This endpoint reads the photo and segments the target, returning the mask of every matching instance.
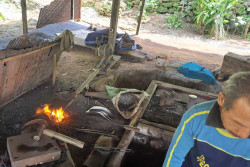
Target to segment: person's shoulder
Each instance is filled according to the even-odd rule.
[[[211,101],[203,102],[195,105],[188,110],[184,115],[185,118],[186,116],[186,119],[190,119],[199,116],[199,118],[206,118],[210,110],[214,104],[217,100],[213,100]]]

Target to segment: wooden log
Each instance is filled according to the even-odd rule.
[[[166,125],[156,123],[152,122],[142,119],[141,118],[139,123],[155,127],[155,128],[159,128],[167,131],[174,132],[176,131],[176,128]]]
[[[137,36],[139,33],[140,27],[143,14],[145,4],[145,0],[142,0],[142,5],[140,9],[140,15],[138,21],[137,29],[136,34]]]
[[[114,54],[115,47],[115,43],[117,32],[118,19],[119,15],[120,3],[121,0],[113,0],[112,2],[112,6],[111,17],[110,24],[108,44],[113,48],[113,52]]]
[[[23,29],[23,34],[27,34],[28,32],[27,16],[26,1],[26,0],[21,0],[22,15]]]
[[[150,96],[146,98],[140,107],[138,111],[135,115],[130,122],[129,126],[134,127],[136,127],[143,114],[147,107],[151,99],[151,98],[155,91],[157,87],[157,83],[156,85],[155,81],[152,81],[148,88],[146,92],[150,95]],[[135,134],[135,132],[133,131],[126,130],[121,139],[117,147],[123,149],[127,149],[133,138]],[[116,153],[113,153],[110,158],[108,165],[108,167],[119,167],[125,154],[125,152],[120,152]]]
[[[250,71],[250,56],[244,56],[240,55],[230,52],[224,56],[224,57],[221,69],[221,73],[224,75],[226,75],[230,76],[234,74],[235,73],[242,71]]]
[[[53,57],[53,73],[52,86],[55,87],[56,79],[56,54],[54,54]]]
[[[171,142],[172,138],[174,134],[174,132],[169,131],[162,129],[151,126],[146,124],[140,123],[139,123],[137,127],[138,129],[139,127],[140,131],[138,133],[152,137],[158,139],[163,140],[169,142]]]

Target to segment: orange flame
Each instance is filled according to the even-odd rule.
[[[64,112],[63,108],[61,107],[58,109],[50,109],[49,105],[47,103],[43,109],[39,108],[37,109],[36,113],[39,114],[43,113],[47,115],[51,120],[53,120],[58,123],[62,121],[64,119],[68,117],[68,114]]]

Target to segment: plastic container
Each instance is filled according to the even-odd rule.
[[[156,61],[156,65],[159,66],[166,66],[166,64],[168,56],[163,54],[159,54],[158,56],[157,54]]]

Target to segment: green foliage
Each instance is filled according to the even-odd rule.
[[[177,29],[178,28],[182,26],[182,17],[184,17],[184,15],[178,14],[172,14],[172,15],[170,14],[166,14],[166,18],[168,23],[167,25],[170,29],[173,28]]]
[[[127,0],[126,2],[127,6],[127,9],[131,9],[133,6],[133,2],[131,0]]]
[[[145,3],[145,7],[144,8],[146,12],[152,13],[156,12],[160,2],[160,0],[146,0]]]
[[[235,28],[235,26],[239,24],[245,26],[246,22],[237,18],[238,13],[243,14],[244,14],[245,10],[242,6],[242,1],[240,0],[197,0],[194,4],[196,9],[194,12],[196,17],[195,18],[196,24],[200,32],[204,33],[208,32],[209,33],[217,38],[222,39],[224,38],[226,34],[225,29],[228,30],[234,28]]]
[[[85,7],[94,7],[95,6],[95,2],[89,1],[91,2],[86,2],[82,1],[82,6]]]
[[[0,13],[0,17],[4,22],[5,20],[5,19],[1,12]]]

